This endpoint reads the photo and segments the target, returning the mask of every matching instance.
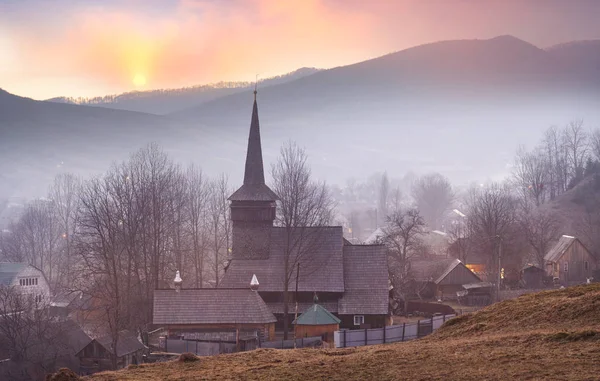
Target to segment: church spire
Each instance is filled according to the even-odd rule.
[[[257,101],[256,99],[257,91],[255,86],[254,95],[254,100],[248,142],[246,159],[243,185],[228,199],[232,201],[276,201],[278,197],[265,183],[264,168],[262,152]]]
[[[257,102],[256,97],[258,91],[254,90],[254,99],[250,130],[249,135],[246,161],[245,165],[244,184],[251,185],[258,185],[265,184],[264,173],[264,168],[262,156],[262,151],[260,135],[260,128],[259,123]]]

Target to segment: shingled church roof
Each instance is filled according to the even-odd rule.
[[[341,227],[320,227],[298,228],[294,229],[292,235],[292,241],[298,240],[301,234],[304,238],[303,244],[310,247],[310,252],[302,250],[303,258],[300,259],[300,273],[298,289],[302,292],[344,292],[343,243],[343,232]],[[230,264],[220,284],[224,288],[247,288],[247,280],[255,273],[261,283],[260,292],[282,292],[284,269],[286,233],[286,228],[272,227],[270,251],[268,259],[233,259]],[[295,271],[290,280],[291,284],[295,285],[296,275]],[[293,259],[291,263],[298,262]]]
[[[274,201],[278,200],[278,196],[265,184],[264,172],[264,168],[262,156],[258,110],[255,91],[255,95],[252,114],[251,123],[248,141],[248,145],[243,185],[229,197],[229,201]]]
[[[343,260],[345,292],[338,303],[338,314],[387,314],[389,309],[389,292],[388,269],[385,248],[383,245],[355,245],[344,247]]]
[[[154,308],[153,323],[169,325],[180,324],[259,324],[274,323],[276,319],[258,293],[248,288],[246,276],[244,288],[234,289],[213,288],[199,289],[183,289],[178,292],[172,289],[154,290]]]

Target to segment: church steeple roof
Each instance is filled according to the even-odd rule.
[[[259,124],[257,100],[256,99],[257,92],[255,89],[254,94],[254,101],[250,127],[243,185],[235,192],[230,196],[229,200],[234,201],[276,201],[278,197],[265,183],[260,134],[260,128]]]

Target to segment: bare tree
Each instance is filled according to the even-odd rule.
[[[55,217],[58,222],[59,228],[62,232],[60,235],[62,239],[61,249],[64,259],[62,262],[60,280],[61,286],[69,288],[73,275],[72,268],[74,264],[73,245],[72,237],[74,236],[77,224],[77,220],[79,204],[79,194],[81,182],[78,178],[71,174],[60,174],[55,177],[54,182],[49,191],[49,198],[53,201]]]
[[[218,287],[221,275],[228,259],[231,246],[231,221],[229,217],[229,211],[227,198],[231,191],[228,182],[227,176],[223,174],[209,184],[208,208],[208,216],[210,228],[212,255],[210,259],[215,287]]]
[[[311,179],[311,172],[305,151],[295,143],[290,141],[281,148],[279,160],[272,166],[273,190],[280,198],[277,219],[277,224],[285,230],[284,249],[283,297],[284,309],[284,339],[288,337],[290,293],[289,289],[294,278],[297,266],[301,263],[301,276],[306,276],[323,265],[314,254],[317,248],[321,245],[324,238],[324,230],[318,228],[329,224],[333,217],[334,206],[326,184],[316,182]]]
[[[587,160],[589,151],[588,136],[583,126],[583,120],[572,120],[567,126],[565,130],[566,146],[571,172],[570,170],[571,181],[578,182],[583,178],[585,164]]]
[[[454,199],[454,193],[451,185],[448,179],[440,174],[434,173],[420,178],[412,187],[412,194],[418,208],[428,226],[432,229],[436,229],[440,228],[444,217],[450,208]]]
[[[26,262],[43,271],[52,287],[57,285],[59,278],[59,271],[62,265],[60,254],[60,243],[62,233],[55,215],[54,203],[46,200],[36,200],[26,206],[25,210],[20,219],[10,226],[10,233],[6,240],[3,250],[5,258],[15,261]]]
[[[112,341],[112,347],[117,349],[118,341],[118,332],[127,327],[127,318],[125,309],[127,292],[121,270],[127,262],[126,247],[123,240],[123,221],[119,211],[119,205],[113,196],[111,187],[120,179],[108,176],[104,179],[95,179],[89,182],[83,187],[81,196],[82,212],[80,218],[80,227],[77,237],[78,250],[82,258],[81,272],[83,276],[79,279],[82,288],[95,299],[97,308],[108,328]],[[115,350],[111,356],[112,368],[116,369],[117,358]]]
[[[422,243],[419,237],[424,231],[425,223],[418,210],[414,208],[405,210],[398,210],[391,214],[387,219],[387,226],[385,230],[384,242],[387,248],[388,254],[388,267],[390,280],[394,288],[394,294],[404,301],[404,311],[407,310],[408,293],[413,289],[414,283],[414,279],[411,273],[410,259],[417,255],[422,245]]]
[[[521,266],[522,238],[518,223],[517,212],[518,202],[506,185],[492,184],[486,187],[472,189],[467,199],[467,210],[469,229],[472,243],[475,249],[485,254],[487,258],[487,273],[497,278],[501,268],[497,265],[502,261],[501,267],[510,267],[514,270]]]
[[[553,126],[546,131],[544,139],[544,150],[546,153],[550,170],[549,176],[550,190],[550,198],[553,199],[566,191],[569,181],[569,167],[564,132]]]
[[[550,166],[547,158],[541,150],[536,150],[532,152],[528,152],[521,146],[517,152],[513,174],[513,179],[524,201],[527,202],[531,200],[538,206],[545,202],[546,198],[550,174]]]
[[[600,162],[600,129],[596,128],[598,129],[593,130],[590,135],[590,149],[593,156],[595,160]]]
[[[191,164],[187,171],[187,201],[186,208],[189,236],[191,240],[191,251],[192,261],[194,268],[195,287],[203,287],[204,283],[204,272],[205,254],[208,243],[208,236],[206,227],[207,221],[208,187],[201,170]]]
[[[377,224],[380,225],[383,221],[384,223],[388,214],[388,206],[390,186],[388,177],[386,171],[382,176],[378,191],[378,217]]]
[[[520,216],[520,225],[523,232],[530,247],[534,254],[537,266],[541,268],[545,267],[544,257],[552,247],[553,242],[558,239],[560,231],[559,221],[553,213],[536,208],[537,209],[527,209],[522,212]]]

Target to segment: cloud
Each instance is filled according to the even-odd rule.
[[[133,77],[143,75],[147,80],[146,88],[170,88],[226,80],[252,80],[257,73],[264,77],[285,73],[303,66],[330,67],[352,63],[419,44],[445,39],[488,38],[503,34],[512,34],[542,46],[574,39],[600,38],[600,26],[593,18],[600,9],[600,1],[585,0],[569,5],[561,0],[547,0],[542,8],[536,0],[492,0],[484,2],[457,0],[127,0],[88,0],[84,2],[71,0],[19,0],[0,3],[0,84],[5,87],[37,92],[32,96],[67,95],[100,95],[107,92],[119,92],[133,89]]]
[[[76,77],[87,77],[94,81],[101,81],[106,87],[123,90],[132,87],[132,78],[139,74],[146,76],[150,88],[174,87],[230,79],[252,79],[256,73],[267,76],[293,70],[300,66],[334,66],[361,59],[365,54],[357,48],[375,21],[371,16],[349,10],[334,8],[320,0],[305,0],[298,2],[257,0],[247,1],[212,2],[186,0],[162,14],[143,12],[133,6],[121,9],[95,6],[75,9],[60,27],[52,22],[48,33],[38,28],[32,32],[22,28],[17,35],[20,60],[29,76]]]

